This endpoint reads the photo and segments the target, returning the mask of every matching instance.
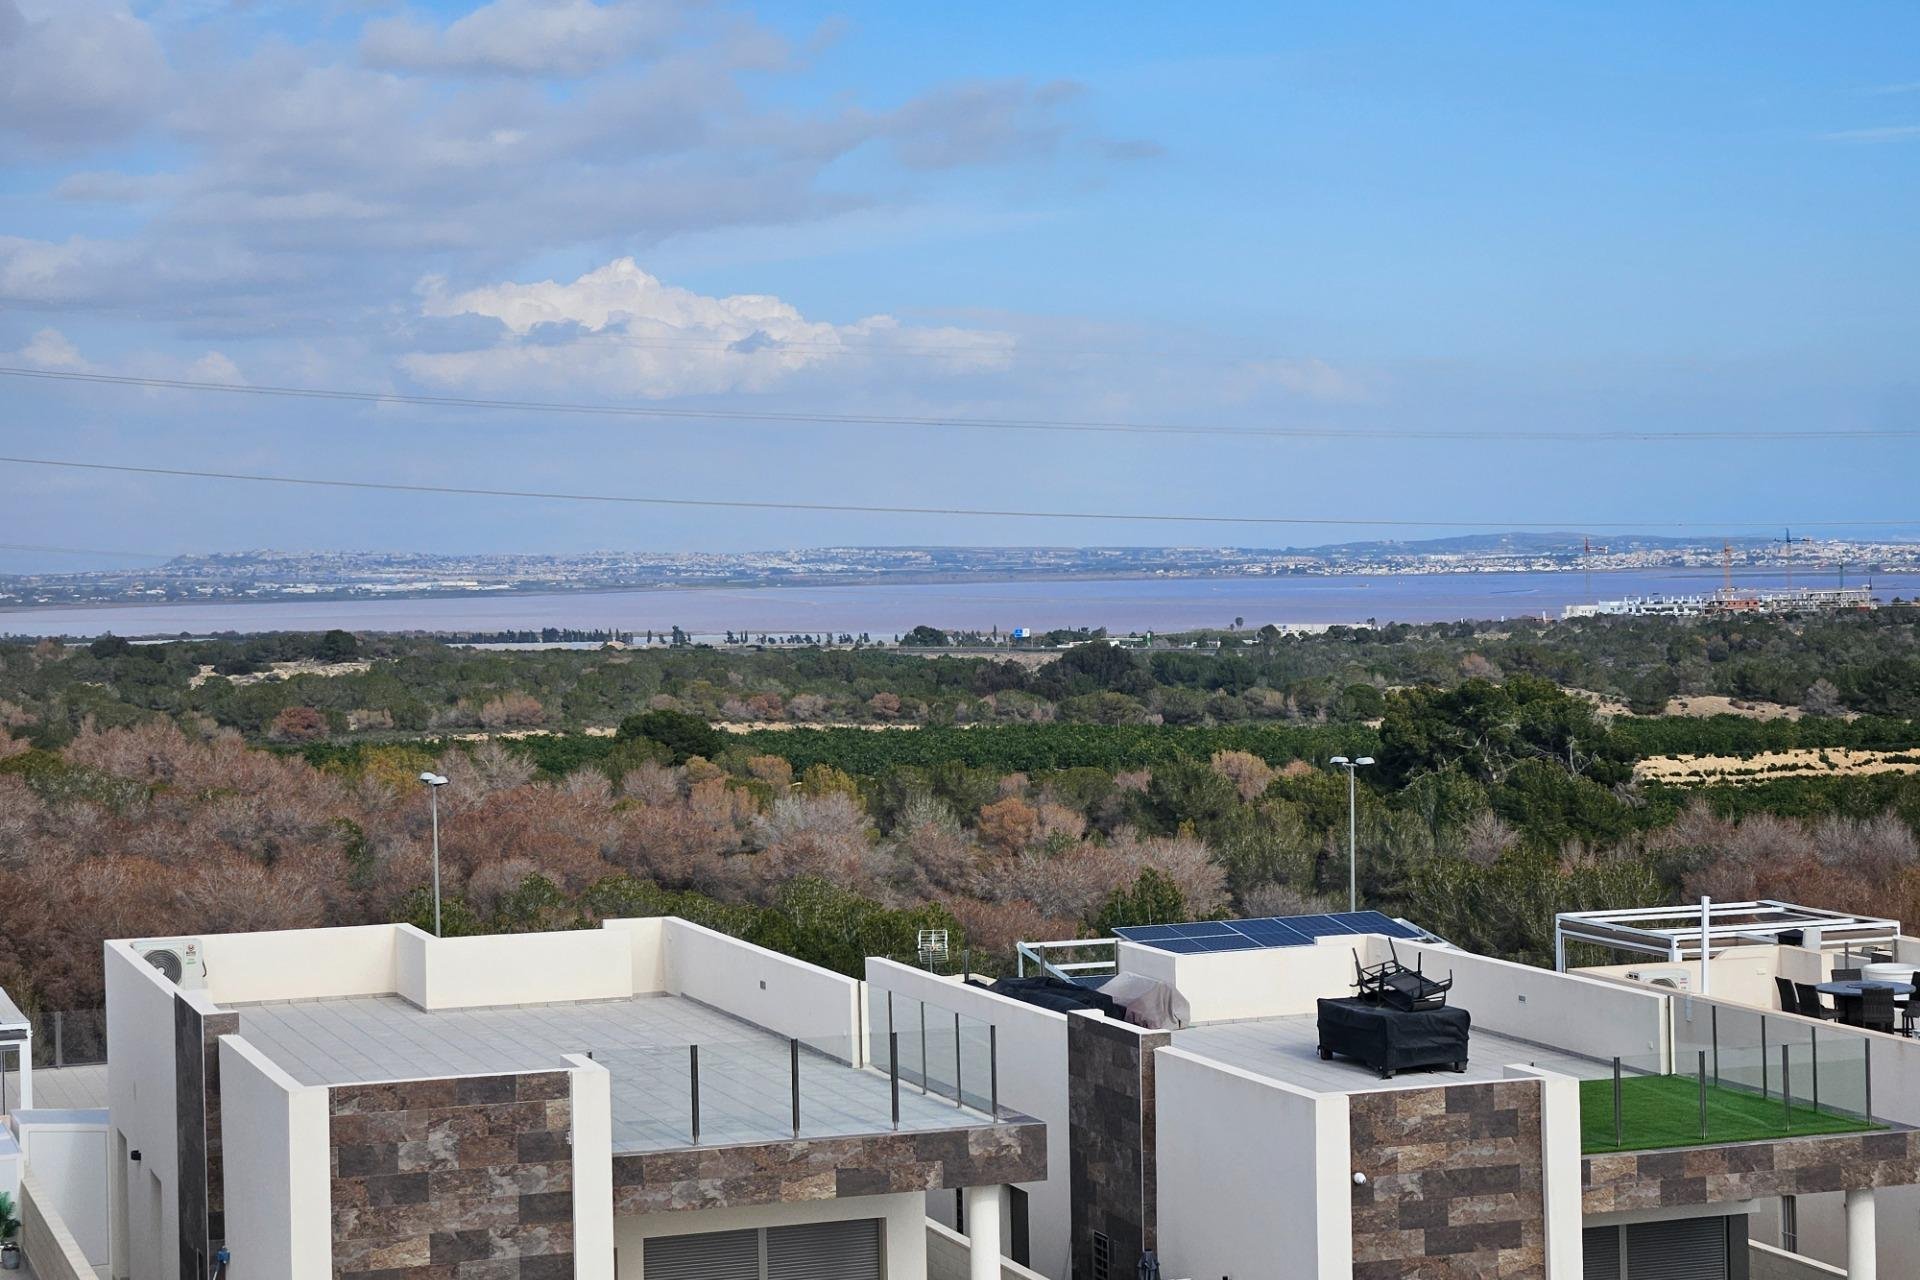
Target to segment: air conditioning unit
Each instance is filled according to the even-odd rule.
[[[131,944],[134,951],[180,989],[203,989],[206,985],[206,970],[201,941],[195,937],[136,941]]]
[[[1628,971],[1626,975],[1628,979],[1679,991],[1690,991],[1692,971],[1684,966],[1660,966]]]

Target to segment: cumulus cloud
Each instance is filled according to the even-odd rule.
[[[384,68],[442,72],[573,78],[594,72],[640,54],[659,51],[683,24],[676,4],[627,0],[495,0],[443,27],[412,13],[368,23],[361,36],[361,55],[371,65]]]
[[[626,257],[567,282],[503,283],[450,295],[439,279],[423,282],[422,315],[435,318],[480,317],[497,322],[503,332],[494,345],[451,352],[417,352],[402,358],[402,367],[415,378],[440,387],[495,391],[591,387],[598,392],[650,398],[769,390],[802,373],[858,369],[879,354],[905,350],[924,357],[939,372],[958,373],[1003,368],[1013,355],[1011,335],[963,328],[902,326],[895,318],[879,314],[844,325],[809,319],[790,303],[768,295],[707,296],[663,283]]]
[[[43,328],[32,335],[28,342],[15,352],[6,353],[7,363],[48,370],[85,370],[91,367],[74,344],[61,332],[52,328]]]
[[[102,0],[50,0],[23,10],[17,0],[0,0],[0,134],[39,150],[65,149],[113,140],[140,126],[163,98],[169,75],[168,64],[153,31],[123,4]]]

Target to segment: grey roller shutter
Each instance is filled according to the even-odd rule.
[[[1626,1230],[1627,1280],[1728,1280],[1729,1272],[1727,1220],[1723,1217],[1673,1220],[1630,1225]]]
[[[1620,1241],[1620,1228],[1615,1226],[1586,1229],[1583,1233],[1583,1280],[1621,1280],[1619,1251]]]
[[[647,1280],[760,1280],[760,1232],[756,1230],[737,1231],[648,1238],[644,1244],[643,1267]]]
[[[882,1280],[880,1221],[876,1219],[805,1224],[767,1229],[767,1280]],[[656,1280],[651,1271],[647,1272],[648,1280]]]

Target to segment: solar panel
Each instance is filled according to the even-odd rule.
[[[1256,918],[1238,921],[1204,921],[1119,927],[1113,932],[1121,938],[1176,954],[1199,954],[1310,945],[1320,938],[1378,934],[1398,939],[1416,939],[1427,936],[1377,911]]]

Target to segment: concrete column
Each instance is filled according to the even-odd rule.
[[[1002,1271],[1001,1254],[1001,1187],[996,1185],[966,1187],[964,1191],[964,1215],[970,1247],[969,1280],[1000,1280]]]
[[[1851,1189],[1845,1193],[1845,1206],[1848,1280],[1877,1280],[1877,1251],[1875,1221],[1875,1194],[1872,1188]]]

